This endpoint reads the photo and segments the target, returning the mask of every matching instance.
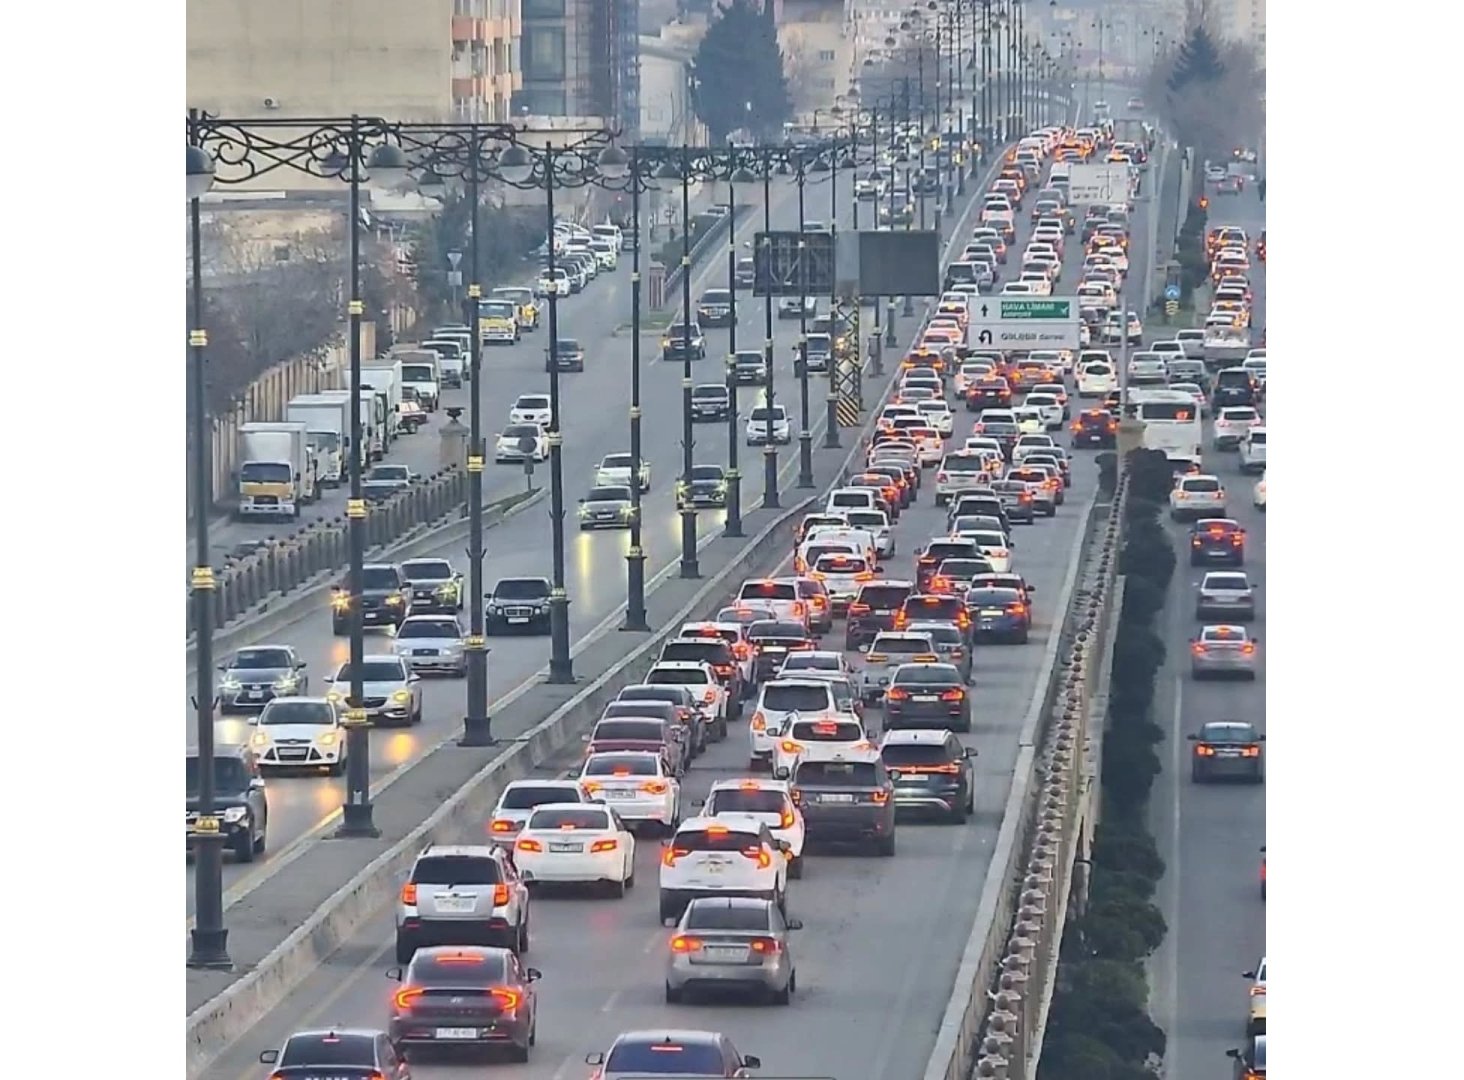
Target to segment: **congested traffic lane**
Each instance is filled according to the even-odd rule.
[[[614,402],[629,407],[628,382],[616,375],[600,356],[600,342],[610,342],[617,328],[630,320],[631,299],[630,272],[631,252],[623,251],[617,271],[602,274],[579,294],[565,299],[559,305],[560,337],[576,337],[591,349],[585,372],[565,379],[586,384],[589,398],[603,403]],[[541,312],[540,330],[524,334],[516,346],[485,345],[483,352],[483,377],[480,384],[486,429],[491,434],[506,417],[507,405],[520,394],[548,389],[543,367],[547,342],[547,312]],[[344,485],[325,491],[321,500],[304,508],[298,521],[286,523],[248,522],[220,519],[211,529],[211,543],[216,559],[240,543],[286,534],[317,520],[343,516],[348,492]],[[446,407],[463,407],[465,424],[472,390],[471,385],[442,391],[442,406],[416,434],[397,439],[385,461],[406,465],[418,474],[429,475],[440,468],[440,426],[446,422]],[[773,185],[775,218],[797,203],[793,186],[779,178]],[[484,494],[487,501],[513,490],[516,477],[488,473]],[[712,273],[725,276],[723,260],[708,256],[697,272],[698,280]],[[693,200],[693,213],[718,201],[722,193],[706,191]],[[750,219],[738,233],[751,235]],[[190,559],[194,548],[191,536],[187,544]],[[624,417],[624,409],[606,411]],[[605,453],[624,447],[613,446],[600,452]]]
[[[1228,493],[1227,511],[1247,532],[1245,572],[1258,591],[1256,618],[1248,627],[1259,641],[1257,681],[1193,681],[1188,670],[1189,642],[1201,624],[1195,619],[1194,596],[1205,569],[1188,567],[1184,526],[1171,530],[1180,558],[1166,615],[1165,642],[1169,659],[1161,676],[1156,708],[1169,740],[1160,749],[1163,771],[1156,781],[1152,801],[1152,827],[1167,869],[1156,896],[1170,929],[1152,967],[1154,1019],[1168,1034],[1166,1073],[1196,1080],[1228,1080],[1233,1070],[1225,1050],[1243,1046],[1249,982],[1242,977],[1266,952],[1265,905],[1260,892],[1260,847],[1265,844],[1265,785],[1191,782],[1189,735],[1209,721],[1242,720],[1266,731],[1266,516],[1251,505],[1255,477],[1240,474],[1236,452],[1215,452],[1206,442],[1204,469],[1219,475]],[[1264,227],[1263,206],[1248,189],[1243,195],[1211,198],[1210,225],[1241,225],[1254,240]],[[1265,326],[1265,263],[1255,262],[1251,276],[1256,334]]]
[[[1092,494],[1094,471],[1079,461],[1067,502],[1056,518],[1018,529],[1014,566],[1035,585],[1036,625],[1027,646],[979,646],[974,667],[973,732],[960,739],[977,750],[975,813],[964,826],[901,821],[895,858],[812,852],[803,878],[789,885],[789,913],[806,923],[791,944],[798,967],[798,991],[790,1008],[663,1003],[663,951],[672,932],[657,923],[658,842],[645,836],[638,841],[636,887],[623,901],[535,896],[529,961],[542,972],[538,1042],[530,1064],[515,1071],[534,1078],[583,1077],[585,1052],[605,1049],[618,1031],[655,1026],[724,1029],[773,1075],[919,1076],[933,1041],[935,1023],[948,999],[995,841],[1016,758],[1019,729],[1033,695],[1085,506]],[[289,1032],[320,1023],[377,1027],[384,1025],[391,984],[382,975],[392,962],[393,914],[386,910],[207,1073],[218,1080],[246,1078],[259,1050],[278,1045]],[[712,781],[746,775],[750,736],[745,719],[692,765],[683,789],[684,806],[704,798]],[[896,526],[898,554],[886,563],[885,578],[898,581],[912,575],[915,548],[945,531],[946,513],[933,504],[933,477],[928,474],[923,493]],[[465,1075],[464,1065],[413,1064],[418,1080]],[[842,645],[843,626],[823,638],[827,647]],[[876,728],[881,714],[873,708],[865,715]]]
[[[561,376],[563,447],[566,511],[566,571],[572,642],[609,620],[624,599],[628,533],[616,530],[579,532],[575,501],[589,490],[596,466],[605,454],[627,451],[631,339],[613,332],[630,314],[610,302],[587,308],[579,304],[608,281],[599,280],[560,309],[560,334],[587,344],[586,372]],[[642,498],[647,578],[678,561],[682,534],[673,494],[681,466],[681,364],[661,361],[658,335],[642,338],[643,455],[652,468],[652,490]],[[250,866],[225,861],[225,888],[268,875],[271,854],[322,825],[341,806],[342,784],[336,777],[268,776],[269,826],[266,852]],[[371,772],[373,782],[413,762],[459,730],[465,707],[465,681],[423,679],[424,717],[422,725],[373,733]],[[489,348],[484,360],[485,432],[490,446],[517,394],[547,390],[542,351],[547,329],[514,347]],[[547,499],[486,533],[485,586],[507,576],[549,576]],[[323,606],[287,628],[233,647],[274,642],[294,645],[306,661],[311,693],[323,693],[331,675],[348,657],[347,638],[333,636],[328,608]],[[798,322],[775,319],[774,374],[777,395],[794,421],[794,443],[779,449],[782,493],[790,500],[797,471],[798,384],[792,373]],[[496,700],[538,672],[548,659],[546,637],[503,636],[490,639],[490,694]],[[727,464],[727,425],[720,422],[696,425],[694,443],[697,462]],[[744,509],[761,504],[762,450],[746,447],[738,426]],[[708,330],[708,358],[693,365],[695,381],[723,382],[727,330]],[[520,465],[490,465],[485,473],[488,502],[523,488],[525,479]],[[761,298],[739,304],[738,343],[758,348],[765,337]],[[772,209],[774,228],[797,228],[796,193],[774,188]],[[703,289],[725,285],[725,260],[713,257],[693,279],[693,304]],[[419,554],[448,558],[466,573],[465,541],[460,539]],[[826,380],[810,378],[810,418],[816,430],[823,416]],[[219,738],[231,742],[249,738],[248,722],[226,717],[220,723]],[[726,512],[706,509],[698,513],[700,536],[720,534]],[[390,653],[390,638],[383,631],[369,630],[366,653]],[[195,745],[190,686],[185,686],[185,744]],[[762,392],[758,386],[739,390],[739,412],[744,418]],[[847,210],[852,198],[852,181],[843,173],[839,204]],[[809,185],[810,196],[827,206],[828,184]],[[761,214],[743,214],[748,236],[760,226]],[[548,465],[539,465],[534,483],[548,485]],[[628,260],[622,260],[617,276],[628,282]],[[193,881],[188,875],[187,898],[191,913]]]

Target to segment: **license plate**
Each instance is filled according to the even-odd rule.
[[[583,851],[583,845],[578,843],[550,843],[549,848],[550,852],[563,853],[579,853]]]
[[[1227,758],[1237,758],[1242,756],[1241,752],[1237,750],[1223,750],[1216,750],[1216,756]]]
[[[449,1040],[469,1040],[476,1039],[478,1035],[478,1029],[474,1028],[435,1028],[435,1038]]]
[[[633,788],[606,788],[605,793],[607,797],[625,799],[632,798],[635,793]]]
[[[934,702],[939,700],[937,695],[913,695],[913,700],[923,702]]]
[[[463,897],[438,895],[435,899],[437,908],[440,912],[449,913],[467,913],[472,911],[474,906],[474,899],[470,897]]]
[[[419,649],[414,650],[413,655],[419,657],[433,657],[437,655],[437,651],[432,649]]]
[[[992,610],[981,610],[979,614],[982,618],[989,619],[1001,617],[1004,613],[1003,611],[994,609]]]
[[[709,946],[704,949],[705,958],[710,961],[741,962],[747,960],[748,950],[744,947],[725,947]]]
[[[725,864],[718,862],[705,864],[703,868],[707,873],[713,876],[719,876],[725,871]]]
[[[526,623],[529,621],[528,617],[522,616],[511,616],[507,618],[507,622],[511,624]]]
[[[820,802],[837,803],[851,803],[855,800],[852,794],[822,794],[819,800]]]
[[[251,689],[243,692],[243,697],[250,699],[258,700],[263,697],[263,691],[258,689]]]

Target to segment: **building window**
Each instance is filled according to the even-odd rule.
[[[835,60],[835,51],[826,49],[824,50],[820,50],[818,54],[818,59],[823,62],[831,62]]]
[[[524,18],[547,18],[564,17],[566,13],[566,0],[522,0],[521,13]]]
[[[562,90],[533,88],[526,88],[513,94],[513,106],[516,113],[539,116],[568,116],[566,93]]]
[[[524,79],[539,81],[553,81],[562,80],[566,73],[565,31],[558,27],[523,27],[521,47]]]

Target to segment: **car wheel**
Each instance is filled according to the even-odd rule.
[[[410,939],[406,938],[399,934],[396,939],[395,946],[395,959],[397,964],[402,965],[409,964],[415,952],[415,948]]]
[[[715,741],[719,742],[725,740],[728,734],[728,719],[724,716],[718,719],[714,728],[714,733]]]
[[[668,981],[664,987],[665,1002],[671,1004],[680,1004],[684,999],[684,990],[673,987]]]
[[[893,857],[896,853],[896,835],[892,832],[878,840],[877,852],[880,857]]]
[[[252,820],[245,823],[245,827],[238,834],[233,845],[233,852],[237,861],[243,863],[249,863],[254,861],[257,850],[253,836],[253,824]]]
[[[775,990],[770,993],[770,1000],[774,1005],[785,1006],[791,1004],[791,984],[779,990]]]
[[[511,1062],[516,1063],[527,1063],[530,1059],[530,1049],[528,1044],[520,1045],[515,1043],[511,1043],[509,1048],[508,1057]]]
[[[664,924],[669,921],[673,921],[679,918],[680,913],[679,906],[662,893],[659,902],[659,908],[660,922]]]
[[[611,899],[623,899],[626,894],[627,885],[625,879],[623,878],[617,881],[611,881],[607,882],[607,890]]]

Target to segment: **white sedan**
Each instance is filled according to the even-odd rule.
[[[527,883],[607,884],[613,896],[621,897],[634,882],[635,838],[617,811],[609,805],[569,802],[544,804],[536,808],[516,837],[513,847],[514,864]]]
[[[953,435],[954,416],[948,403],[943,400],[927,400],[916,403],[916,408],[928,423],[942,436],[947,437]]]
[[[981,530],[963,534],[974,541],[983,558],[990,562],[993,573],[1008,573],[1012,567],[1011,559],[1010,542],[1004,534],[998,531]]]
[[[495,463],[521,463],[526,460],[541,462],[547,460],[549,453],[547,437],[542,427],[536,424],[525,423],[521,424],[510,424],[497,438],[495,445]]]
[[[347,762],[346,738],[339,711],[333,703],[325,699],[300,697],[279,697],[270,701],[254,722],[255,729],[250,738],[250,745],[262,769],[285,768],[324,768],[335,776],[343,772]]]
[[[679,782],[661,755],[651,752],[606,751],[589,754],[583,765],[578,780],[586,796],[593,801],[602,802],[614,809],[622,820],[629,822],[647,822],[659,825],[667,835],[674,833],[681,816],[681,791]]]
[[[548,395],[540,394],[525,394],[519,396],[511,407],[509,413],[509,424],[536,424],[542,426],[548,425],[552,417],[551,401]]]

